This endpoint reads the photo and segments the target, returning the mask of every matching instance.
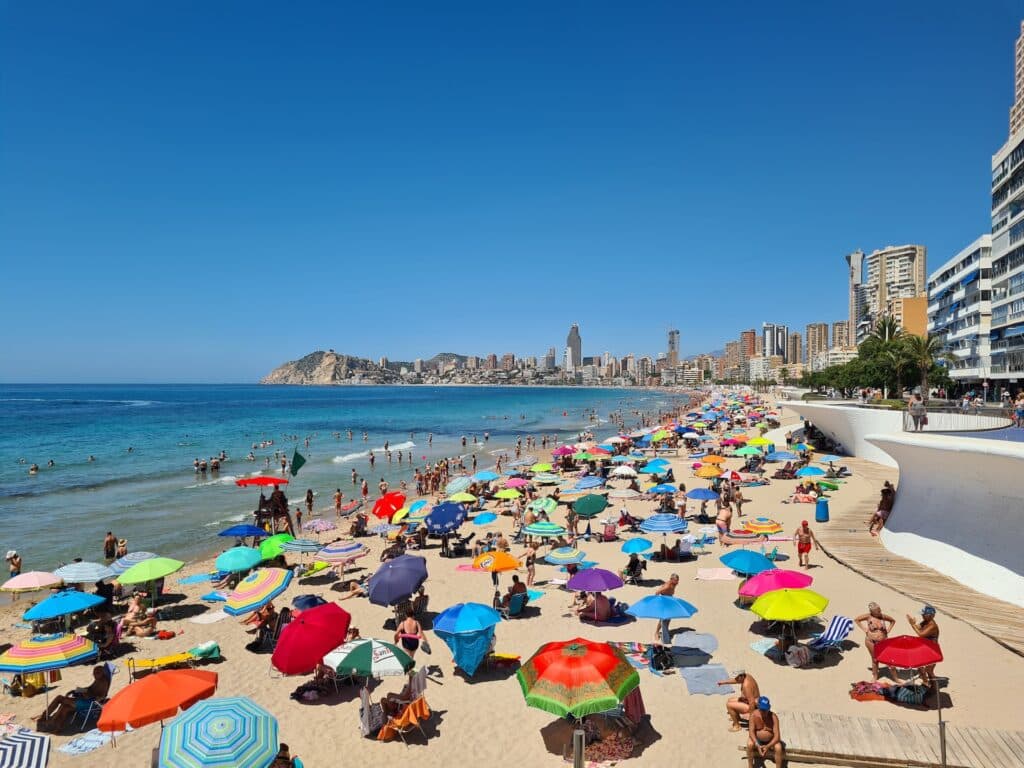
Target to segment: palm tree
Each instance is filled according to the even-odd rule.
[[[945,357],[943,342],[937,337],[928,335],[926,336],[908,335],[905,340],[906,349],[911,362],[919,368],[921,375],[921,396],[926,402],[928,398],[928,375],[931,367],[937,358]]]
[[[893,344],[882,352],[882,358],[892,370],[896,381],[896,397],[902,397],[903,387],[902,375],[907,366],[913,362],[907,345],[908,337],[902,337],[902,343]]]
[[[887,347],[904,336],[903,332],[894,318],[889,315],[882,315],[877,322],[869,337],[879,343],[883,348]]]

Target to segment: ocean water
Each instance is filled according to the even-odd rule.
[[[351,469],[368,478],[372,496],[381,477],[394,484],[413,475],[408,462],[388,464],[382,449],[387,440],[393,450],[411,451],[416,466],[447,456],[477,454],[478,470],[494,466],[494,452],[514,446],[517,436],[555,434],[566,439],[590,427],[599,438],[616,431],[609,414],[622,412],[628,426],[639,420],[634,411],[659,412],[685,397],[654,390],[507,387],[284,387],[249,385],[0,385],[0,547],[21,552],[25,570],[47,569],[77,557],[100,561],[106,530],[128,540],[129,548],[185,559],[209,553],[225,543],[216,532],[236,522],[250,520],[259,490],[237,488],[235,478],[281,470],[273,452],[282,451],[290,458],[296,445],[308,461],[286,489],[293,510],[310,487],[317,494],[316,509],[330,507],[334,489],[340,486],[347,500],[359,494],[351,479]],[[230,457],[217,474],[196,475],[192,461],[212,457],[223,451]],[[376,467],[370,472],[368,449],[376,451]],[[272,446],[252,449],[253,444],[271,440]],[[33,462],[41,468],[35,476],[27,472]],[[256,462],[244,460],[251,449]]]

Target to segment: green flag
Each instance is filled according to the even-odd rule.
[[[296,476],[301,467],[306,463],[306,459],[298,452],[296,447],[291,462],[291,470],[290,472],[292,476]]]

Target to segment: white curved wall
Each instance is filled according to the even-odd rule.
[[[1021,505],[1024,488],[1024,444],[953,436],[900,433],[867,435],[865,440],[897,461],[901,476],[894,508],[881,538],[888,550],[923,564],[985,594],[1024,607],[1024,510]]]
[[[834,440],[839,442],[847,453],[885,466],[896,467],[896,462],[885,451],[864,439],[867,434],[902,433],[902,412],[878,408],[860,408],[853,406],[800,401],[785,403],[785,407],[796,412],[803,419],[811,421],[814,426]]]

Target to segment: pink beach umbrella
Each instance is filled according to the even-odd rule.
[[[528,485],[528,481],[525,479],[517,477],[513,477],[505,481],[504,485],[508,488],[519,488]]]
[[[557,448],[552,451],[552,455],[558,457],[564,456],[571,455],[575,452],[572,447],[563,445]]]
[[[11,592],[23,592],[40,590],[61,585],[62,581],[58,576],[50,572],[30,571],[11,578],[3,584],[0,590]]]
[[[774,569],[764,571],[746,580],[739,589],[739,596],[758,598],[765,593],[781,589],[801,589],[809,587],[814,579],[808,574],[791,570]]]

